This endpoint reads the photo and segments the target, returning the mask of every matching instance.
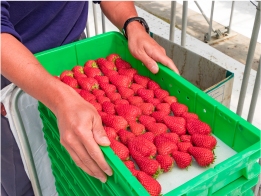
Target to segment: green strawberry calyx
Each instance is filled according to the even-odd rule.
[[[156,172],[152,177],[155,179],[161,174],[163,173],[164,169],[161,169],[160,165]]]

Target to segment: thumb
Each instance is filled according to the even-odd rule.
[[[99,145],[104,146],[108,146],[110,145],[110,141],[107,136],[107,135],[102,125],[101,119],[99,117],[95,117],[94,119],[93,126],[93,133],[94,139]]]

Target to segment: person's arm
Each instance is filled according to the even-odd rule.
[[[174,71],[179,74],[178,70],[171,59],[166,56],[166,53],[164,48],[157,44],[157,42],[151,38],[147,32],[146,32],[144,27],[137,21],[132,21],[127,27],[128,46],[131,53],[134,57],[142,61],[149,70],[153,73],[157,73],[159,70],[158,66],[156,62],[159,62],[168,67]],[[124,24],[127,19],[138,16],[133,2],[129,1],[102,1],[100,4],[102,11],[111,22],[120,29],[122,29]]]

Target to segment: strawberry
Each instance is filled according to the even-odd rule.
[[[136,83],[139,84],[145,88],[147,88],[147,85],[148,83],[151,79],[147,77],[136,74],[133,78]]]
[[[128,147],[133,158],[135,158],[136,155],[140,155],[144,157],[153,158],[156,154],[157,150],[155,145],[151,142],[148,140],[144,138],[143,138],[132,137],[128,139]]]
[[[151,98],[154,98],[154,92],[151,90],[141,88],[137,90],[137,95],[141,97],[142,99],[146,101],[147,100]]]
[[[110,148],[111,146],[111,148],[118,157],[123,161],[128,160],[129,158],[129,151],[127,147],[118,141],[114,139],[109,140],[111,141]]]
[[[165,90],[161,89],[155,89],[154,92],[156,98],[157,98],[162,102],[165,97],[168,96],[169,96],[169,92]]]
[[[141,115],[138,120],[139,120],[139,122],[145,126],[147,125],[145,124],[152,123],[156,123],[156,122],[155,118],[154,118],[150,116],[145,115]]]
[[[129,97],[134,95],[134,91],[131,89],[127,87],[119,86],[117,87],[118,91],[123,99],[128,99]]]
[[[90,67],[99,68],[97,63],[93,60],[88,60],[84,65],[84,67]]]
[[[108,114],[114,115],[116,113],[115,110],[115,105],[113,103],[106,101],[102,103],[102,110]]]
[[[125,161],[124,163],[127,168],[130,169],[135,169],[135,165],[133,161]]]
[[[131,105],[135,105],[139,103],[143,103],[143,99],[141,97],[137,96],[130,96],[128,99],[128,100]]]
[[[62,80],[64,76],[68,76],[73,77],[73,72],[71,71],[65,70],[67,71],[63,71],[60,76],[61,81]]]
[[[131,169],[129,169],[133,176],[137,177],[137,175],[140,171],[133,168]],[[126,162],[126,161],[125,160],[125,162]]]
[[[102,119],[103,123],[107,126],[114,128],[116,131],[116,132],[120,130],[121,129],[126,129],[128,125],[128,123],[124,118],[120,116],[112,115],[109,114],[105,116]]]
[[[97,89],[99,88],[99,84],[98,84],[97,80],[96,80],[93,78],[80,78],[79,77],[78,82],[80,86],[83,90],[92,91],[93,89]]]
[[[148,192],[151,196],[159,196],[161,192],[161,186],[158,181],[157,181],[153,178],[145,173],[146,172],[139,171],[137,175],[137,178],[138,180],[142,185]]]
[[[162,133],[166,133],[167,131],[167,126],[165,124],[161,123],[149,123],[145,125],[147,130],[148,131],[154,133],[156,136],[162,134]]]
[[[189,143],[193,142],[191,140],[191,136],[189,135],[181,135],[180,138],[181,141],[184,142],[191,142]]]
[[[190,166],[192,162],[192,158],[190,154],[184,152],[174,151],[173,153],[172,151],[172,156],[174,159],[176,163],[179,168],[184,169]]]
[[[127,104],[123,105],[118,105],[115,107],[118,115],[122,116],[128,121],[136,121],[138,116],[140,116],[142,112],[141,109],[136,106]]]
[[[175,102],[177,102],[177,98],[173,96],[167,96],[163,98],[163,102],[166,103],[168,103],[170,105]]]
[[[146,115],[150,115],[154,110],[156,108],[152,105],[154,104],[148,103],[140,103],[140,105],[138,107],[142,110],[142,114]]]
[[[199,119],[198,115],[194,113],[185,112],[181,114],[181,117],[185,118],[187,120],[189,118],[194,118],[198,120],[199,120]]]
[[[116,100],[115,100],[114,104],[116,105],[125,104],[129,104],[129,102],[127,100],[123,99],[118,99]]]
[[[89,101],[89,103],[90,103],[95,107],[97,111],[102,111],[102,105],[99,103],[93,100]]]
[[[119,140],[118,139],[119,137],[116,131],[114,131],[116,130],[110,127],[104,127],[104,129],[107,135],[110,140],[113,139]]]
[[[178,146],[178,150],[181,152],[186,152],[187,153],[189,148],[194,146],[192,144],[191,142],[180,142],[176,145]]]
[[[159,111],[163,111],[169,114],[170,114],[171,110],[170,105],[167,103],[160,103],[156,105],[156,110]]]
[[[201,121],[193,118],[189,118],[188,120],[187,118],[187,122],[186,127],[190,135],[197,134],[195,133],[207,135],[211,133],[211,128],[208,124]]]
[[[129,69],[133,67],[130,65],[131,64],[126,61],[120,58],[117,58],[115,61],[116,66],[118,70],[123,69]]]
[[[109,77],[113,75],[118,75],[118,72],[114,70],[106,69],[108,68],[103,68],[102,71],[105,76]]]
[[[92,94],[89,92],[85,90],[81,90],[81,92],[79,93],[81,96],[82,97],[87,101],[88,101],[88,102],[92,100],[96,100],[96,97]]]
[[[98,111],[98,113],[100,116],[102,118],[107,115],[107,113],[100,111]]]
[[[169,116],[165,116],[163,119],[163,120],[165,124],[169,129],[170,131],[179,135],[185,135],[186,133],[186,124],[185,124],[186,122],[184,118],[180,117]]]
[[[155,111],[151,113],[151,116],[155,118],[156,120],[156,122],[163,123],[163,118],[166,116],[168,116],[168,113],[164,111]]]
[[[116,86],[118,87],[121,86],[125,87],[129,87],[131,83],[131,78],[127,76],[121,75],[113,75],[109,77],[110,82]]]
[[[79,94],[81,91],[81,89],[76,88],[72,88]]]
[[[101,89],[105,91],[105,93],[116,92],[116,86],[112,84],[102,83],[101,82],[100,87]]]
[[[155,107],[156,106],[160,103],[162,102],[158,99],[156,98],[151,98],[145,101],[148,103],[152,103]]]
[[[95,97],[100,96],[105,96],[105,92],[103,90],[97,89],[93,89],[92,91],[93,95],[97,96]]]
[[[77,78],[77,80],[82,77],[87,78],[87,76],[83,73],[77,72],[76,71],[73,75],[76,80]]]
[[[141,88],[145,88],[144,87],[136,83],[132,83],[130,87],[134,92],[136,96],[137,94],[137,90]]]
[[[149,87],[147,88],[154,91],[156,89],[161,89],[161,87],[159,86],[160,85],[155,82],[151,80],[150,80],[147,85]]]
[[[53,77],[61,81],[60,77],[54,75]]]
[[[78,65],[76,65],[72,70],[72,72],[77,73],[84,73],[83,68],[82,66]]]
[[[174,116],[180,116],[183,114],[181,113],[188,112],[188,107],[186,105],[179,103],[174,102],[174,103],[171,104],[171,108],[173,112]]]
[[[102,104],[105,102],[110,102],[110,99],[107,97],[103,96],[99,95],[101,96],[97,96],[96,98],[99,103]]]
[[[117,72],[121,75],[129,76],[133,82],[133,79],[134,75],[138,74],[138,71],[136,69],[130,68],[132,69],[121,69]]]
[[[84,67],[83,69],[85,74],[88,76],[86,77],[93,78],[98,75],[102,75],[102,74],[99,68],[88,67]]]
[[[107,60],[112,62],[115,63],[115,61],[117,58],[121,58],[120,55],[119,55],[115,53],[111,54],[106,57]]]
[[[62,80],[62,82],[63,82],[73,88],[79,88],[79,84],[78,84],[77,80],[72,77],[68,76],[64,76]]]
[[[150,141],[150,142],[154,143],[155,135],[154,134],[150,132],[147,132],[142,134],[137,136],[139,138],[144,138]]]
[[[214,162],[214,156],[213,152],[209,149],[200,147],[190,147],[188,150],[188,151],[195,159],[200,166],[204,167],[208,166],[212,163]]]
[[[120,140],[123,144],[127,146],[128,138],[135,138],[135,135],[131,132],[128,131],[124,129],[122,129],[118,131],[118,133]]]
[[[176,144],[179,142],[179,138],[177,134],[175,133],[163,133],[155,137],[154,141],[155,145],[157,144],[158,146],[161,142],[165,142],[168,141],[172,142]]]
[[[137,121],[129,121],[129,126],[132,133],[136,136],[140,135],[141,134],[145,133],[145,126],[141,124],[136,122]]]
[[[217,142],[216,138],[210,135],[193,134],[191,138],[192,138],[192,141],[195,146],[200,147],[209,148],[207,149],[213,150],[215,147],[217,143]]]
[[[113,104],[115,101],[116,100],[121,99],[121,95],[118,93],[110,92],[106,94],[107,96],[111,101]]]
[[[169,155],[173,152],[178,150],[178,148],[176,144],[172,142],[168,141],[164,141],[166,142],[162,142],[158,145],[156,145],[157,149],[158,155]]]
[[[111,70],[116,70],[116,67],[114,63],[103,58],[99,58],[98,60],[97,58],[97,61],[99,68],[103,71],[104,68]]]
[[[109,78],[107,76],[97,75],[93,78],[95,78],[97,80],[99,84],[102,83],[109,83]]]
[[[166,155],[158,155],[157,154],[156,159],[159,163],[161,167],[161,169],[164,169],[164,172],[167,172],[172,169],[174,165],[174,161],[170,156]]]

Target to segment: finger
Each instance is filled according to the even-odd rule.
[[[98,115],[94,118],[93,125],[93,135],[95,140],[99,145],[104,146],[109,146],[110,144],[110,140],[109,140],[107,135],[103,127],[101,119]]]

